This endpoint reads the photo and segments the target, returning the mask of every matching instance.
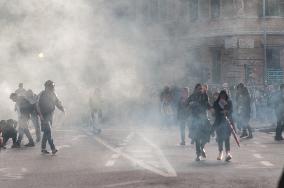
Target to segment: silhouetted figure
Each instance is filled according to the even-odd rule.
[[[196,161],[201,161],[201,156],[206,159],[206,154],[204,149],[206,142],[207,144],[210,140],[210,136],[211,130],[210,123],[207,117],[207,111],[210,107],[207,94],[203,92],[203,89],[201,84],[197,84],[195,87],[194,92],[189,98],[189,107],[191,114],[192,122],[190,128],[190,136],[195,144],[196,146]]]
[[[28,127],[28,122],[30,118],[31,114],[34,109],[34,106],[23,96],[19,96],[15,93],[13,93],[10,95],[10,99],[16,103],[16,106],[18,114],[19,133],[17,143],[17,145],[19,148],[24,134],[26,135],[29,141],[29,143],[24,146],[30,147],[32,147],[35,145],[29,130]]]
[[[41,122],[41,129],[43,133],[42,141],[41,150],[43,154],[47,154],[49,153],[46,149],[46,144],[48,140],[48,142],[52,151],[52,154],[54,154],[58,151],[55,147],[52,136],[51,132],[51,128],[53,120],[53,115],[56,107],[63,112],[64,112],[64,108],[61,103],[57,97],[55,93],[55,85],[53,81],[49,80],[45,82],[44,87],[45,85],[45,90],[44,90],[40,93],[38,97],[37,110],[40,116]]]

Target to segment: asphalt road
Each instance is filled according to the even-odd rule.
[[[195,163],[195,154],[193,145],[179,146],[179,134],[177,129],[161,130],[152,128],[138,129],[133,127],[123,128],[110,128],[103,130],[100,136],[91,134],[87,129],[65,127],[54,130],[55,143],[59,151],[56,155],[41,155],[39,143],[34,148],[8,149],[0,151],[0,187],[11,188],[68,188],[72,187],[85,188],[106,188],[155,187],[162,188],[166,187],[185,188],[227,188],[231,187],[246,188],[275,188],[283,168],[284,160],[284,142],[275,142],[271,133],[256,132],[254,139],[241,141],[241,148],[237,147],[231,139],[233,158],[231,162],[217,161],[217,145],[213,139],[206,147],[207,159]]]

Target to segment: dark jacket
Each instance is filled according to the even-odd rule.
[[[247,95],[244,94],[240,94],[236,96],[236,103],[237,107],[236,105],[237,112],[240,117],[246,118],[250,118],[251,114],[251,99],[248,93]]]
[[[49,114],[54,112],[56,106],[59,110],[63,111],[64,110],[62,105],[58,98],[57,97],[55,93],[50,91],[45,90],[41,92],[38,97],[38,107],[40,111],[41,114]]]
[[[231,134],[231,130],[227,121],[225,117],[227,116],[232,122],[232,118],[233,106],[231,100],[227,100],[227,105],[225,105],[224,109],[220,107],[218,99],[216,102],[215,100],[213,107],[215,111],[215,121],[213,127],[216,131],[217,136],[217,140],[221,141],[225,140],[229,138]],[[228,111],[226,112],[228,113],[224,114],[224,110]]]
[[[210,108],[210,103],[209,105],[208,97],[206,93],[198,94],[200,93],[193,93],[189,98],[189,107],[191,112],[194,116],[202,114],[206,114],[206,110]]]
[[[275,98],[273,100],[275,112],[277,119],[278,120],[279,120],[283,121],[284,119],[284,97],[281,92],[278,92],[275,96]]]
[[[213,106],[215,113],[215,118],[214,127],[218,127],[218,126],[226,121],[224,112],[224,109],[221,108],[219,104],[219,100],[215,101]],[[232,102],[233,101],[229,100],[226,102],[228,103],[225,107],[226,112],[227,110],[227,114],[226,114],[229,119],[232,119],[233,107]]]

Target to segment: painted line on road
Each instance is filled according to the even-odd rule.
[[[270,167],[274,166],[275,165],[268,161],[261,161],[261,164],[265,166]]]
[[[260,155],[261,154],[256,153],[252,155],[255,156],[253,157],[260,159],[262,159],[264,157]]]
[[[115,164],[115,160],[109,160],[105,165],[106,167],[110,167],[114,165]]]
[[[56,147],[57,149],[70,148],[72,146],[68,145],[61,145]]]
[[[156,153],[157,151],[160,156],[161,160],[161,161],[166,168],[168,172],[168,174],[172,177],[176,177],[177,175],[177,174],[175,170],[166,158],[165,156],[159,147],[156,145],[143,135],[142,134],[138,134],[143,138],[143,140],[146,142],[151,146],[156,149]]]
[[[174,173],[165,172],[159,169],[152,167],[152,166],[147,164],[140,160],[136,159],[133,157],[121,151],[116,149],[105,142],[105,141],[98,137],[94,137],[95,140],[99,143],[103,145],[110,150],[116,153],[121,155],[123,157],[129,160],[133,163],[138,165],[143,168],[159,175],[166,177],[176,177],[177,175],[178,174]]]
[[[86,135],[77,135],[79,136],[75,136],[73,139],[72,137],[72,141],[76,141],[80,139],[80,138],[84,138],[88,136]]]
[[[114,165],[116,161],[121,155],[117,153],[115,155],[114,153],[109,161],[106,161],[108,162],[104,165],[107,167],[110,167]],[[131,138],[135,135],[134,134],[132,131],[127,137],[128,141],[124,141],[124,143],[119,145],[116,149],[117,151],[121,152],[121,151],[123,148],[123,146],[126,146]]]
[[[144,182],[146,181],[131,181],[127,182],[113,184],[105,185],[102,187],[108,188],[117,187],[121,187],[134,184],[139,184]]]

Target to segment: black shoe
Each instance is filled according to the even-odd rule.
[[[280,141],[284,140],[284,139],[281,135],[280,137],[276,136],[275,137],[275,141]]]
[[[241,138],[247,137],[248,136],[247,132],[243,132],[240,137]]]
[[[14,144],[10,147],[13,148],[18,148],[21,147],[17,144]]]
[[[42,149],[41,152],[44,154],[49,154],[51,153],[46,150],[46,149]]]
[[[228,162],[229,162],[232,158],[231,154],[227,154],[225,161]]]
[[[20,148],[21,146],[19,142],[16,142],[15,145],[14,143],[12,147],[14,148]],[[14,146],[15,147],[13,147],[13,146]]]
[[[199,156],[197,156],[195,160],[195,161],[199,162],[197,161],[201,161],[201,157]]]
[[[185,146],[186,144],[183,140],[180,144],[180,146]]]
[[[252,139],[253,137],[251,133],[247,138],[248,139]]]
[[[27,144],[23,146],[27,147],[34,147],[35,146],[34,142],[30,142]]]
[[[206,158],[206,153],[204,149],[203,149],[201,153],[201,156],[204,158]]]
[[[59,151],[57,149],[53,149],[52,152],[53,155],[57,153]]]

